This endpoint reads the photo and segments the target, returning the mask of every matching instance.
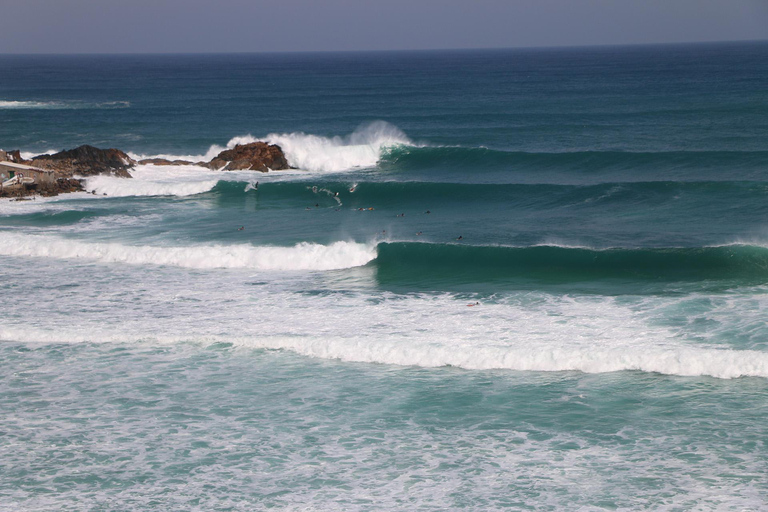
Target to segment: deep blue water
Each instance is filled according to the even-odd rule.
[[[0,148],[32,155],[88,144],[122,149],[133,155],[208,160],[226,147],[261,139],[282,146],[295,170],[263,173],[138,165],[131,180],[101,176],[86,181],[87,193],[0,204],[0,298],[0,509],[397,510],[759,510],[768,499],[765,415],[768,404],[768,144],[768,43],[478,51],[239,55],[0,56]]]

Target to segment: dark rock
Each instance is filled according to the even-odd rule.
[[[60,152],[53,155],[43,155],[32,158],[32,165],[56,171],[60,177],[70,177],[74,175],[90,176],[102,174],[111,174],[122,177],[131,177],[127,171],[137,163],[125,153],[117,149],[101,149],[87,145],[73,149]]]
[[[14,163],[24,164],[28,164],[29,162],[23,159],[20,154],[20,150],[6,151],[0,150],[0,162],[6,161]]]
[[[195,163],[184,160],[175,160],[171,161],[166,159],[158,158],[153,158],[149,159],[144,159],[139,161],[138,164],[143,165],[149,164],[159,166],[172,166],[191,165],[195,165]]]
[[[290,168],[286,158],[281,148],[276,145],[272,145],[262,142],[255,142],[250,144],[240,145],[236,145],[233,149],[225,150],[204,166],[217,170],[253,170],[265,172],[269,170],[281,170]]]

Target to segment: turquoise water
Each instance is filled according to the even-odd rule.
[[[0,110],[0,147],[32,155],[85,144],[121,148],[136,157],[154,156],[206,160],[228,146],[257,139],[281,144],[295,170],[263,173],[139,165],[130,180],[103,176],[86,181],[87,193],[0,204],[0,412],[0,510],[251,510],[269,508],[289,510],[759,510],[768,499],[765,411],[768,406],[768,223],[768,92],[768,44],[745,44],[411,53],[187,56],[0,56]]]

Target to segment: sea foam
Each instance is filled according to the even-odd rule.
[[[130,102],[126,101],[94,102],[90,102],[71,100],[37,101],[24,101],[0,100],[0,110],[38,109],[53,110],[86,109],[118,109],[131,107]]]
[[[200,269],[235,268],[287,271],[334,270],[364,265],[376,257],[375,247],[364,244],[341,241],[326,245],[303,242],[291,247],[267,246],[256,246],[248,244],[228,245],[199,245],[170,247],[158,246],[131,246],[118,243],[88,242],[45,235],[24,235],[2,232],[3,243],[0,247],[0,254],[5,256],[65,259],[78,259],[106,263],[124,263],[134,265],[158,265]]]
[[[219,177],[197,169],[192,172],[184,172],[177,169],[171,170],[159,169],[155,172],[148,171],[144,165],[144,169],[131,170],[134,179],[127,179],[104,175],[92,177],[85,180],[84,187],[87,191],[100,195],[123,197],[128,196],[187,196],[203,193],[212,189],[219,181]]]

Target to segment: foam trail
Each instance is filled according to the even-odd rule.
[[[556,348],[520,347],[462,347],[455,344],[414,343],[410,340],[339,340],[333,339],[313,340],[285,338],[257,339],[243,340],[239,344],[256,348],[285,349],[307,356],[354,362],[380,363],[407,366],[432,367],[452,366],[472,370],[490,370],[497,369],[546,372],[577,371],[588,373],[605,373],[621,371],[639,371],[681,376],[708,376],[725,379],[744,377],[757,377],[768,378],[768,354],[760,351],[684,348],[657,348],[613,349],[601,347]]]
[[[188,196],[206,192],[214,188],[219,181],[237,177],[233,174],[224,174],[195,166],[167,166],[139,165],[130,171],[132,179],[119,178],[105,175],[92,177],[85,180],[84,186],[87,191],[102,195],[122,197],[131,196]]]
[[[96,176],[85,181],[84,187],[87,191],[102,195],[122,197],[131,196],[188,196],[207,192],[216,186],[218,179],[210,179],[184,182],[162,181],[148,181],[136,179],[129,179],[106,176]]]
[[[0,341],[56,343],[129,343],[142,342],[167,344],[194,341],[205,344],[222,343],[233,343],[238,346],[257,349],[288,350],[304,356],[345,361],[434,368],[449,366],[471,370],[500,370],[550,372],[575,371],[593,374],[632,371],[689,377],[706,376],[723,379],[746,377],[768,378],[768,353],[750,350],[732,350],[682,347],[676,348],[660,348],[638,347],[634,349],[612,349],[605,347],[579,347],[568,349],[530,347],[489,347],[463,346],[459,343],[437,343],[415,342],[409,339],[345,339],[308,336],[273,337],[268,336],[239,337],[210,335],[196,336],[191,334],[177,335],[151,333],[139,334],[111,329],[102,330],[98,328],[65,333],[61,329],[47,330],[33,330],[0,325]]]
[[[314,270],[331,270],[349,268],[364,265],[375,258],[376,253],[375,246],[341,241],[326,245],[303,242],[291,247],[240,245],[205,245],[174,247],[150,246],[130,246],[117,243],[94,243],[48,236],[26,235],[3,232],[2,236],[3,242],[0,246],[0,254],[5,256],[65,259],[78,259],[108,263],[123,263],[135,265],[160,265],[202,269],[225,268],[243,268],[259,270],[301,271]]]

